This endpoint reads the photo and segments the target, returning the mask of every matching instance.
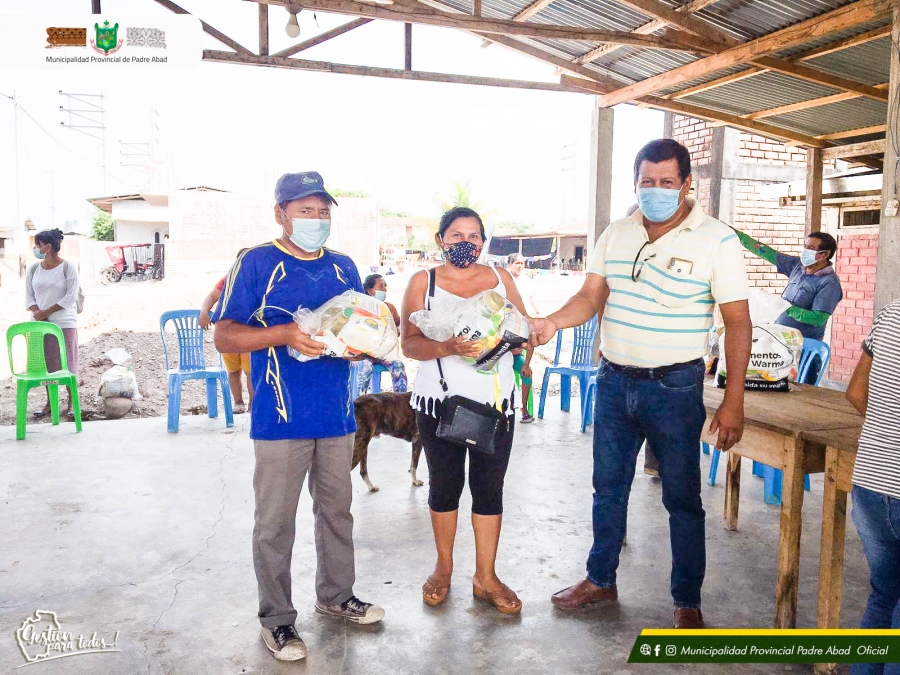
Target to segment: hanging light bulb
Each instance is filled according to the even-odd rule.
[[[289,12],[290,17],[285,29],[287,35],[292,38],[297,38],[300,34],[300,27],[298,21],[298,14],[301,10],[301,7],[295,3],[289,1],[285,3],[285,9]]]

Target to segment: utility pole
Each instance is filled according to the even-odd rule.
[[[16,212],[13,233],[13,253],[16,258],[16,262],[19,275],[23,275],[23,255],[25,248],[26,234],[24,222],[22,215],[22,181],[20,168],[19,145],[18,139],[19,133],[19,109],[16,89],[13,94],[14,114],[14,148],[16,183]]]
[[[60,105],[60,111],[68,114],[68,123],[62,120],[59,125],[85,134],[101,142],[103,182],[103,195],[107,197],[107,168],[105,134],[106,129],[104,117],[105,112],[103,102],[104,94],[83,94],[67,93],[60,90],[58,95],[66,97],[66,105]],[[72,107],[74,102],[82,107]],[[98,103],[93,99],[100,99]]]

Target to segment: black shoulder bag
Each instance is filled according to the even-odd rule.
[[[496,437],[508,424],[505,414],[495,407],[459,395],[447,396],[448,389],[444,376],[440,358],[437,361],[440,376],[440,383],[445,395],[435,435],[444,440],[465,446],[473,450],[488,454],[494,454]],[[430,300],[434,295],[436,281],[435,268],[429,270],[428,307],[430,311]]]

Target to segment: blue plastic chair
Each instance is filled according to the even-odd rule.
[[[549,379],[552,374],[559,374],[561,378],[561,410],[566,412],[570,411],[571,388],[571,380],[573,376],[579,380],[582,417],[584,416],[586,404],[585,396],[588,388],[588,382],[591,376],[596,374],[598,368],[593,363],[594,352],[593,348],[598,328],[597,316],[593,316],[588,322],[574,328],[574,342],[570,366],[559,366],[559,360],[562,346],[563,330],[558,331],[555,358],[552,366],[545,370],[543,380],[539,406],[538,417],[543,418],[547,393],[549,388]]]
[[[370,387],[370,392],[374,394],[382,392],[381,385],[381,377],[382,373],[389,372],[387,368],[382,365],[375,363],[377,364],[373,364],[373,369]]]
[[[830,359],[830,347],[822,341],[805,338],[801,352],[797,378],[798,383],[819,386],[826,372]],[[766,504],[781,505],[783,471],[754,460],[752,469],[753,475],[762,477],[764,481],[764,500]],[[710,486],[715,484],[720,453],[719,449],[714,449],[707,482]],[[809,474],[804,476],[804,488],[807,492],[811,489]],[[817,361],[819,365],[818,370],[813,373],[812,368]]]
[[[166,368],[168,379],[168,432],[177,433],[179,427],[181,394],[184,380],[206,379],[208,416],[215,419],[218,415],[217,391],[216,386],[217,382],[221,385],[227,427],[233,427],[233,409],[227,374],[225,370],[220,355],[218,366],[207,366],[204,350],[204,330],[198,325],[200,310],[176,310],[163,313],[160,318],[160,332],[164,350]],[[165,335],[166,324],[170,321],[174,323],[179,349],[178,368],[170,368],[168,350]]]
[[[581,432],[584,433],[588,425],[593,423],[593,411],[595,400],[597,384],[597,375],[593,374],[589,379],[583,398]]]

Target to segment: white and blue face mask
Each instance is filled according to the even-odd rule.
[[[42,260],[45,258],[45,254],[38,248],[37,247],[33,249],[33,254],[38,260]]]
[[[637,191],[637,199],[642,215],[652,222],[665,222],[674,216],[683,201],[680,197],[681,189],[656,188],[652,187],[640,187]]]
[[[816,251],[804,248],[801,252],[800,257],[801,264],[807,267],[814,265],[818,262],[817,257],[818,251]]]
[[[386,291],[382,290],[375,290],[374,293],[374,297],[378,300],[384,302],[386,298]]]
[[[296,246],[308,252],[315,252],[322,248],[330,234],[331,219],[314,219],[292,218],[292,232],[289,238]]]

